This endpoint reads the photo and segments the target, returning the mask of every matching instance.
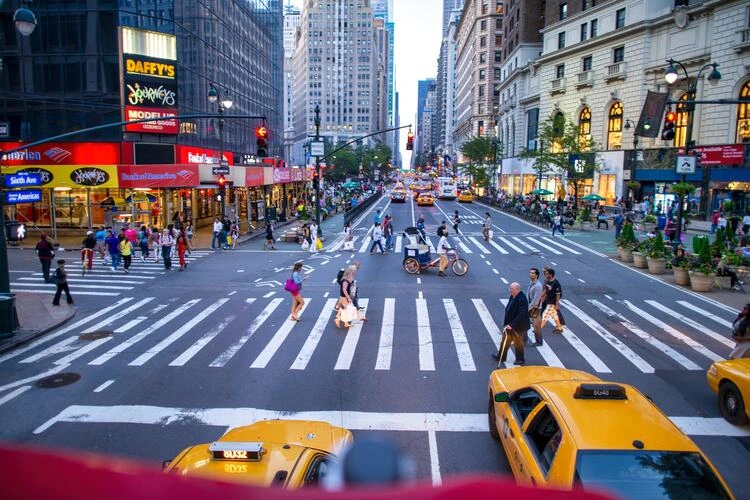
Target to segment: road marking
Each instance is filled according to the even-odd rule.
[[[476,367],[474,363],[468,341],[455,305],[453,299],[442,299],[447,315],[458,357],[460,367],[462,371],[476,371]]]
[[[564,330],[563,337],[573,348],[577,350],[587,363],[598,373],[612,373],[612,371],[574,332],[568,327],[564,325],[563,330]]]
[[[703,309],[693,305],[686,301],[681,301],[676,301],[685,307],[698,313],[728,328],[732,328],[732,323]]]
[[[526,253],[523,250],[511,242],[506,238],[500,237],[496,238],[517,252],[522,254]]]
[[[8,402],[27,391],[33,387],[28,385],[19,388],[7,394],[0,399],[0,406]]]
[[[61,365],[67,365],[71,363],[76,359],[93,350],[97,348],[101,345],[113,339],[113,337],[105,337],[103,338],[89,342],[87,345],[68,355],[54,362],[54,364]]]
[[[64,365],[60,365],[41,373],[28,378],[9,383],[0,387],[0,392],[38,380],[57,373],[62,371],[68,367]]]
[[[501,254],[507,255],[509,252],[502,247],[497,244],[493,239],[490,239],[489,242],[492,246],[498,250]]]
[[[363,243],[360,248],[358,252],[361,253],[365,252],[371,240],[371,236],[367,236],[363,238]]]
[[[494,344],[496,349],[499,349],[501,337],[500,331],[487,307],[481,299],[474,298],[472,301],[479,316]],[[510,351],[508,356],[512,355],[512,351]]]
[[[468,254],[473,252],[467,245],[463,243],[459,237],[455,236],[452,239],[454,240],[456,244],[460,247],[463,252]]]
[[[103,383],[99,386],[92,391],[96,393],[100,393],[116,381],[114,379],[110,379]]]
[[[249,367],[254,368],[265,368],[270,360],[278,350],[291,331],[298,322],[287,318],[282,325],[262,351]],[[298,318],[307,308],[311,301],[309,298],[304,304],[298,314]]]
[[[700,332],[704,333],[719,342],[730,348],[735,348],[735,342],[707,327],[696,322],[653,300],[646,300],[645,302],[664,313],[677,319]]]
[[[477,238],[472,236],[473,237],[468,237],[469,242],[470,241],[479,248],[482,253],[487,254],[491,253],[491,251],[484,246],[484,245],[479,242]]]
[[[283,301],[281,298],[275,298],[269,303],[259,315],[255,317],[246,331],[247,333],[214,360],[209,366],[212,367],[223,367],[244,345]]]
[[[586,283],[583,279],[579,278],[577,278],[578,281],[582,283]]]
[[[542,237],[542,239],[550,243],[566,250],[575,255],[581,255],[581,253],[575,250],[560,243],[553,238],[551,239],[547,237]]]
[[[513,237],[513,239],[523,246],[530,250],[532,252],[537,253],[541,253],[541,251],[535,247],[532,246],[527,243],[523,240],[518,237]]]
[[[169,363],[169,366],[183,366],[229,325],[237,317],[234,315],[229,315],[220,319],[221,321],[206,333],[179,356]]]
[[[501,280],[504,284],[508,284],[509,283],[508,280],[503,277],[500,278]]]
[[[375,367],[376,370],[389,370],[391,366],[394,329],[395,307],[395,298],[386,298],[384,305],[377,359]]]
[[[431,471],[431,477],[433,486],[438,486],[441,484],[441,480],[439,460],[437,443],[436,438],[436,434],[434,430],[430,430],[428,433],[428,437]]]
[[[266,298],[269,298],[276,294],[278,292],[270,292],[266,294],[262,297]]]
[[[499,275],[499,272],[497,271],[498,270],[493,268],[492,270],[495,274]]]
[[[321,339],[335,305],[339,300],[332,298],[326,300],[324,306],[319,315],[312,329],[302,347],[297,357],[289,369],[296,370],[305,370]]]
[[[424,298],[423,295],[423,291],[420,290],[418,293],[418,297],[419,299],[423,299]]]
[[[400,235],[396,237],[395,253],[399,254],[402,252],[403,236]]]
[[[348,330],[340,351],[334,370],[350,370],[363,325],[363,321],[357,321],[356,323],[352,323],[352,325]],[[370,300],[364,298],[359,301],[360,306],[365,309],[365,317],[366,315],[366,308]]]
[[[432,342],[429,318],[427,304],[426,300],[421,297],[416,300],[418,339],[419,337],[419,352],[420,370],[425,371],[435,371],[435,365]]]
[[[553,253],[557,255],[562,255],[562,252],[561,252],[550,246],[544,244],[538,240],[534,238],[529,237],[529,240]]]

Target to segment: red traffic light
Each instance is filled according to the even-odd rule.
[[[260,139],[263,138],[263,139],[267,138],[268,134],[268,130],[265,126],[261,126],[256,128],[255,132],[256,136],[256,138]]]
[[[217,183],[220,188],[224,188],[226,183],[226,180],[224,176],[220,176],[217,181]]]
[[[666,113],[665,117],[665,121],[668,122],[672,123],[676,121],[677,117],[677,113],[671,110]]]

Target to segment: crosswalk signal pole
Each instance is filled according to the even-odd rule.
[[[315,208],[315,219],[318,230],[318,235],[322,235],[322,229],[320,226],[320,204],[321,200],[320,193],[321,192],[320,187],[320,157],[316,155],[315,170],[316,172],[317,184],[313,183]],[[314,121],[316,129],[315,142],[319,142],[320,138],[319,133],[321,121],[320,116],[320,106],[316,104],[314,110],[315,116]]]

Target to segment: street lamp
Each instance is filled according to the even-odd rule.
[[[677,81],[678,77],[677,67],[681,68],[688,85],[686,100],[684,103],[684,109],[686,113],[685,134],[685,154],[690,155],[694,146],[692,139],[693,115],[695,108],[695,102],[697,90],[697,83],[702,77],[705,70],[712,68],[707,79],[711,85],[716,85],[721,78],[721,74],[717,69],[718,63],[708,63],[704,65],[698,70],[697,75],[693,81],[691,81],[685,65],[681,62],[671,58],[666,61],[669,65],[665,72],[664,77],[668,84],[672,84]],[[703,166],[703,187],[701,195],[701,205],[706,211],[706,216],[708,216],[708,189],[709,171],[707,166]],[[676,238],[679,243],[681,236],[682,228],[684,197],[684,192],[679,193],[679,206],[676,233]],[[682,173],[681,178],[682,183],[686,183],[686,175]]]
[[[218,111],[221,116],[218,123],[219,129],[219,139],[220,143],[219,158],[219,167],[228,167],[228,162],[225,161],[223,157],[224,151],[224,132],[223,134],[224,125],[223,114],[225,109],[229,109],[232,107],[233,103],[229,95],[229,91],[225,89],[223,98],[219,101],[219,92],[214,84],[210,84],[207,96],[210,103],[214,104],[218,104]],[[222,222],[225,217],[225,200],[226,196],[223,188],[220,192],[221,214]]]
[[[24,36],[30,36],[38,23],[34,14],[27,6],[28,3],[32,3],[32,0],[25,0],[20,8],[15,11],[13,19],[16,29]]]

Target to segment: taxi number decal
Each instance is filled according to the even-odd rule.
[[[221,453],[223,454],[223,458],[228,459],[247,459],[248,455],[247,451],[243,450],[225,450]]]
[[[247,473],[247,465],[243,464],[225,464],[224,467],[224,471],[227,473],[239,474],[242,473]]]
[[[594,390],[593,391],[593,395],[599,397],[607,397],[611,394],[609,390],[600,389],[596,389]]]

